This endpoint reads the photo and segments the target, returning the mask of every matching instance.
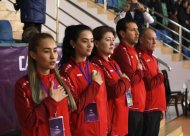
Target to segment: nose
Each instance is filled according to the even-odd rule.
[[[89,48],[93,48],[94,44],[91,40],[90,42],[89,40],[87,48],[88,47]]]
[[[137,28],[136,31],[136,35],[139,35],[139,32]]]
[[[115,42],[115,38],[113,38],[112,40],[111,38],[111,43],[114,44]]]
[[[156,39],[154,37],[153,42],[153,44],[156,44]]]
[[[53,51],[50,52],[50,57],[51,59],[55,59],[56,53]]]

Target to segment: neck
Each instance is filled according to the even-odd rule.
[[[141,46],[143,50],[147,51],[148,53],[152,55],[153,51],[154,50],[150,50],[148,49],[143,45]]]
[[[102,53],[98,53],[99,57],[100,56],[107,61],[110,59],[108,59],[109,57],[110,56]]]
[[[127,45],[133,47],[134,47],[134,44],[131,44],[126,41],[122,41],[121,43],[125,45]]]
[[[85,57],[80,56],[76,56],[75,59],[76,62],[78,63],[86,61],[86,57],[87,59],[86,55]]]
[[[40,73],[42,75],[46,75],[50,74],[50,69],[46,70],[42,69],[37,69],[38,73]]]

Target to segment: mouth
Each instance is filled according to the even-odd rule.
[[[52,61],[51,60],[50,65],[55,65],[56,63],[56,61]]]
[[[87,49],[87,52],[91,52],[93,50],[91,49]]]
[[[135,41],[138,41],[139,38],[137,37],[135,37]]]
[[[112,50],[115,48],[113,47],[108,48],[111,50]]]

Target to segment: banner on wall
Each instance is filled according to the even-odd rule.
[[[14,87],[16,80],[17,80],[22,76],[24,76],[27,72],[28,62],[28,58],[27,53],[28,55],[28,49],[27,45],[20,46],[20,45],[14,45],[7,46],[9,45],[3,46],[1,44],[0,49],[0,135],[5,133],[19,129],[19,124],[17,118],[17,117],[14,106]],[[61,49],[60,45],[58,49],[59,57],[60,58],[61,56]]]

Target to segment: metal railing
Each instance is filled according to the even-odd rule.
[[[167,35],[159,31],[158,31],[159,33],[167,38],[178,45],[180,46],[178,47],[180,48],[176,49],[170,45],[167,46],[169,46],[175,50],[177,52],[181,54],[185,57],[189,59],[190,59],[189,57],[185,55],[182,51],[184,48],[190,51],[190,49],[184,45],[183,46],[183,41],[185,41],[189,43],[190,43],[190,40],[183,36],[183,32],[184,34],[185,32],[190,34],[190,30],[189,30],[186,28],[182,26],[178,23],[172,20],[167,17],[164,16],[157,12],[152,9],[149,8],[150,12],[153,12],[153,14],[158,16],[162,18],[163,19],[167,19],[168,23],[170,23],[174,25],[179,28],[179,31],[177,32],[171,29],[167,26],[166,26],[161,23],[157,21],[155,21],[155,24],[157,24],[166,30],[176,35],[176,37],[177,35],[179,40],[178,41]],[[151,27],[156,30],[156,28],[152,26]]]
[[[145,5],[144,5],[141,3],[143,6],[147,8],[150,13],[154,13],[151,15],[155,15],[162,18],[163,19],[167,19],[165,20],[169,21],[167,22],[172,24],[179,28],[179,30],[180,31],[176,32],[168,27],[168,26],[163,25],[161,22],[155,21],[155,24],[160,26],[164,29],[168,31],[172,34],[176,35],[178,40],[173,39],[171,36],[165,34],[160,31],[156,31],[160,34],[171,41],[172,42],[178,45],[178,48],[177,49],[171,46],[172,45],[165,44],[168,46],[174,50],[174,51],[179,53],[183,55],[185,58],[190,59],[190,57],[185,55],[183,52],[183,50],[185,50],[189,51],[190,54],[190,45],[184,45],[183,42],[186,42],[190,44],[190,39],[186,39],[188,38],[184,36],[183,33],[188,33],[190,36],[190,30],[189,30],[186,28],[182,26],[178,23],[159,13]],[[105,8],[107,6],[107,2],[103,2]],[[156,30],[158,29],[151,25],[148,25],[151,27]],[[116,10],[120,11],[123,9],[118,9]],[[124,5],[123,6],[127,3],[126,2],[122,4]],[[189,47],[186,47],[187,46]]]
[[[67,15],[73,19],[77,22],[81,24],[82,24],[82,22],[74,17],[70,14],[61,8],[60,7],[60,0],[56,0],[56,17],[54,17],[47,13],[47,12],[45,13],[47,17],[48,17],[54,21],[56,22],[56,31],[47,25],[45,24],[42,25],[45,26],[45,27],[56,35],[56,40],[58,43],[59,39],[59,24],[63,25],[63,26],[67,27],[67,25],[66,25],[61,21],[60,21],[59,17],[59,13],[60,11]],[[67,2],[68,2],[74,6],[85,14],[87,15],[96,21],[103,25],[108,25],[96,17],[89,13],[85,10],[81,8],[79,7],[81,6],[79,6],[70,0],[67,0]],[[12,4],[13,4],[15,3],[11,0],[6,0]]]

